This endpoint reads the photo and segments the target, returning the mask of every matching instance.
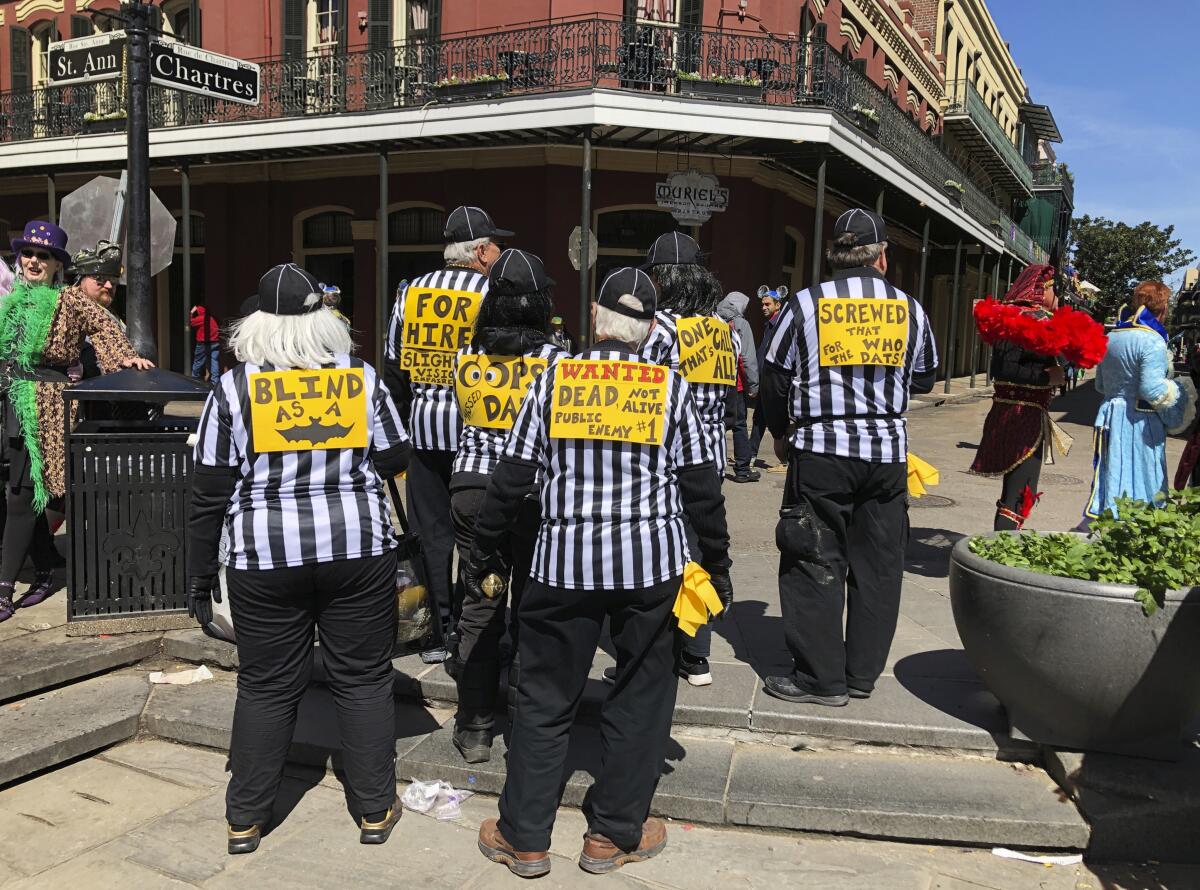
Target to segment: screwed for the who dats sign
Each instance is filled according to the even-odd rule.
[[[605,440],[647,445],[659,445],[663,442],[668,390],[667,368],[638,362],[595,360],[561,360],[557,366],[549,433],[551,438]]]
[[[401,370],[408,371],[413,382],[454,387],[454,365],[456,354],[469,344],[482,298],[481,293],[434,288],[410,288],[406,293],[402,323],[399,361]]]
[[[818,301],[818,322],[820,361],[822,367],[854,366],[863,365],[902,366],[905,359],[909,328],[909,308],[907,300],[863,298],[823,298]]]

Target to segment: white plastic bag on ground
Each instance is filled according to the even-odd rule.
[[[1065,855],[1046,855],[1025,853],[1005,848],[997,847],[992,850],[993,854],[1002,858],[1039,864],[1046,866],[1081,864],[1083,858],[1081,854]]]
[[[425,782],[414,779],[401,796],[402,806],[416,812],[432,816],[442,821],[458,819],[461,814],[461,803],[472,795],[472,792],[456,789],[447,782],[439,780]]]
[[[160,671],[151,672],[149,676],[149,683],[154,684],[179,685],[190,685],[212,679],[213,675],[207,666],[202,665],[194,669],[181,671],[168,674]]]

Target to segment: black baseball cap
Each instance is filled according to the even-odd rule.
[[[646,261],[641,268],[645,269],[657,265],[669,264],[676,265],[698,265],[702,263],[702,253],[697,242],[685,233],[675,231],[662,234],[655,241],[648,252]]]
[[[644,270],[628,267],[624,267],[613,271],[605,279],[598,294],[596,301],[600,306],[625,316],[642,320],[652,319],[655,313],[657,300],[657,292],[653,283]],[[643,303],[641,311],[618,302],[623,295],[632,295]]]
[[[322,293],[319,280],[293,262],[276,266],[263,275],[259,282],[257,310],[277,315],[290,316],[306,314],[323,308]]]
[[[506,249],[492,266],[489,273],[489,292],[504,295],[514,295],[535,293],[555,284],[554,280],[546,274],[543,262],[536,255],[517,249]]]
[[[833,235],[835,239],[844,234],[851,234],[855,236],[854,246],[862,246],[880,243],[887,240],[887,234],[886,225],[882,217],[872,211],[856,208],[843,213],[835,222]]]
[[[444,236],[447,243],[459,243],[484,238],[499,238],[512,237],[514,232],[497,228],[489,214],[481,208],[472,206],[461,206],[454,209],[447,218],[444,230]]]

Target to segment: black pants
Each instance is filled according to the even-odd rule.
[[[35,571],[47,572],[52,569],[56,555],[52,536],[44,513],[38,514],[33,507],[34,490],[28,457],[21,440],[17,439],[6,451],[11,481],[4,483],[3,526],[3,542],[0,551],[0,582],[12,586],[21,570],[28,555],[32,556]]]
[[[766,432],[766,420],[761,405],[761,396],[760,394],[759,405],[754,409],[752,425],[749,441],[750,461],[757,459],[761,444]]]
[[[786,641],[794,662],[794,681],[806,691],[821,695],[845,694],[848,686],[869,692],[885,666],[898,618],[905,554],[909,530],[906,496],[906,464],[878,463],[791,450],[783,506],[775,537],[780,550],[779,584]],[[843,610],[847,613],[843,637]]]
[[[1002,491],[994,521],[994,530],[1015,530],[1023,526],[1023,520],[1019,522],[1003,511],[1009,511],[1019,516],[1021,512],[1021,503],[1027,486],[1033,496],[1036,496],[1043,458],[1043,449],[1040,448],[1003,476]]]
[[[564,777],[569,734],[606,616],[618,659],[615,684],[601,711],[602,764],[583,806],[591,832],[602,834],[627,851],[637,846],[663,766],[677,687],[672,669],[673,607],[682,579],[675,578],[654,587],[629,590],[575,590],[546,586],[532,579],[527,586],[519,615],[521,671],[514,724],[509,738],[507,776],[499,806],[501,832],[518,850],[547,851]]]
[[[302,699],[309,684],[313,661],[314,626],[319,629],[323,659],[337,712],[348,793],[363,814],[384,811],[395,802],[395,728],[392,656],[397,626],[395,586],[396,561],[394,552],[380,556],[269,570],[228,570],[227,577],[240,665],[230,753],[231,777],[227,792],[227,820],[234,825],[263,825],[269,820]]]
[[[728,394],[726,405],[726,424],[732,431],[735,473],[744,473],[749,469],[754,455],[751,452],[751,442],[747,432],[747,420],[748,402],[744,392],[732,391]],[[724,473],[724,467],[719,469]]]
[[[507,628],[516,653],[519,641],[516,617],[529,574],[535,542],[540,523],[540,506],[535,498],[527,497],[508,539],[503,555],[512,569],[510,586],[511,610],[506,609],[510,599],[509,595],[488,599],[464,598],[457,626],[458,706],[456,721],[460,726],[477,729],[490,728],[493,724],[500,679],[500,644]],[[474,542],[475,521],[485,493],[485,488],[472,487],[455,490],[451,500],[456,539],[460,561],[466,561]],[[506,622],[506,612],[511,616]]]
[[[441,630],[446,634],[452,633],[458,604],[453,566],[455,533],[451,510],[450,480],[453,467],[454,451],[414,449],[406,477],[406,503],[413,529],[420,537],[424,554],[424,564],[429,577],[425,579],[428,590],[439,610]]]

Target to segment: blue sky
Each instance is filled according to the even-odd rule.
[[[988,0],[989,8],[1024,75],[1034,101],[1050,105],[1065,140],[1055,150],[1076,174],[1076,215],[1103,216],[1133,224],[1149,220],[1160,226],[1173,224],[1184,245],[1200,255],[1200,115],[1195,91],[1200,79],[1196,66],[1195,38],[1200,32],[1200,3],[1195,0],[1161,0],[1131,4],[1114,0]]]

